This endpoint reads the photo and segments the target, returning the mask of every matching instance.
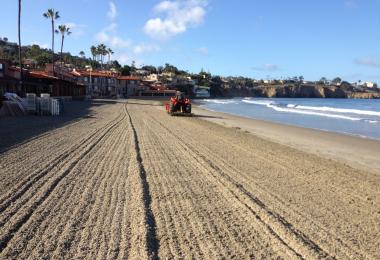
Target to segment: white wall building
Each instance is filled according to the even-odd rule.
[[[155,82],[159,81],[158,74],[151,74],[145,77],[144,78],[145,81]]]
[[[362,85],[365,87],[370,88],[374,88],[375,87],[375,83],[373,82],[364,82]]]

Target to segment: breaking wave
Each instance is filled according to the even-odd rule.
[[[204,99],[203,101],[205,102],[219,104],[238,104],[238,102],[237,101],[229,100],[224,100],[218,99],[220,100],[214,99]]]
[[[363,100],[307,99],[285,98],[272,99],[256,98],[252,97],[248,98],[220,99],[210,99],[204,100],[203,107],[217,111],[234,114],[240,116],[282,123],[304,127],[355,135],[369,138],[380,139],[380,102],[377,100]]]
[[[380,118],[380,112],[376,111],[360,110],[356,109],[352,109],[336,108],[323,106],[323,107],[308,106],[296,105],[292,104],[288,104],[287,106],[292,108],[296,108],[306,110],[318,111],[331,112],[337,113],[352,114],[362,115],[379,116]]]
[[[251,100],[243,99],[242,102],[250,104],[261,105],[265,106],[279,112],[283,112],[300,114],[327,117],[355,121],[359,121],[363,120],[372,123],[380,123],[376,120],[369,120],[366,118],[355,117],[349,114],[361,115],[380,116],[380,112],[363,110],[351,109],[336,108],[330,107],[325,107],[305,106],[293,104],[282,104],[269,100],[265,101],[259,100]],[[330,113],[322,113],[324,112],[332,112]],[[341,115],[344,113],[345,115]]]

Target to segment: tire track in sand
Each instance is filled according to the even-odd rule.
[[[32,188],[36,188],[36,184],[39,180],[43,180],[46,176],[48,179],[48,173],[64,161],[69,159],[73,156],[74,152],[85,147],[91,143],[94,138],[98,135],[103,132],[107,132],[107,129],[114,126],[121,121],[120,115],[112,120],[104,126],[94,131],[90,134],[77,143],[62,151],[59,155],[49,162],[43,168],[33,172],[25,179],[18,184],[13,187],[7,194],[0,198],[0,214],[2,214],[8,207],[25,194],[28,196],[27,192]],[[0,228],[5,221],[0,221]],[[45,183],[42,181],[40,185],[42,186]],[[33,194],[30,191],[29,194]]]
[[[211,165],[216,166],[216,171],[221,173],[234,183],[236,188],[239,188],[244,196],[249,197],[254,201],[265,206],[265,211],[269,213],[269,220],[273,219],[278,226],[276,229],[283,234],[287,234],[287,232],[279,227],[283,226],[287,226],[296,233],[295,239],[301,238],[301,242],[308,245],[312,249],[316,249],[321,255],[320,257],[356,258],[373,258],[374,254],[360,248],[357,242],[339,237],[328,229],[315,222],[317,219],[310,217],[305,219],[303,222],[312,223],[308,226],[316,228],[318,234],[308,232],[308,230],[304,230],[302,226],[296,227],[293,222],[295,218],[286,219],[278,206],[272,208],[270,203],[264,203],[265,200],[259,199],[263,192],[274,196],[273,191],[269,191],[260,186],[250,186],[249,183],[255,179],[242,178],[238,175],[244,176],[247,172],[241,171],[231,164],[227,164],[223,163],[223,158],[218,158],[218,153],[215,153],[212,148],[204,145],[204,143],[191,139],[191,133],[187,131],[178,136],[180,128],[176,125],[169,129],[185,142],[192,145],[192,149],[206,161]],[[288,207],[293,213],[298,213],[294,208],[295,204],[290,205],[277,197],[275,198],[282,204],[281,207]],[[273,165],[277,166],[279,162],[272,162],[264,158],[261,158],[269,165]],[[150,120],[154,120],[160,122],[158,117],[151,116]],[[224,145],[228,147],[234,147],[232,143]],[[247,147],[243,154],[250,152]],[[215,179],[222,179],[216,175]],[[254,168],[249,162],[246,163]],[[356,228],[361,231],[360,226]],[[288,165],[290,170],[292,167]],[[295,163],[295,166],[300,165]],[[190,124],[187,120],[186,123]],[[330,214],[328,212],[324,214]]]
[[[201,164],[189,157],[186,150],[178,144],[179,140],[174,137],[149,117],[142,113],[133,112],[133,116],[137,122],[139,136],[144,147],[143,156],[150,173],[149,180],[153,185],[152,193],[154,200],[154,209],[157,214],[158,219],[160,243],[162,242],[159,255],[163,258],[185,258],[228,259],[233,258],[242,259],[253,258],[260,255],[272,258],[281,255],[288,256],[282,246],[274,248],[268,247],[265,231],[257,225],[252,225],[255,221],[250,212],[240,206],[226,191],[224,187],[215,184],[213,179],[208,178],[209,166]]]
[[[289,250],[293,252],[299,257],[303,259],[314,258],[333,258],[309,238],[299,230],[295,228],[281,216],[269,209],[261,200],[245,189],[243,185],[237,182],[227,174],[224,171],[205,156],[197,151],[197,150],[191,143],[184,139],[176,133],[153,117],[150,118],[157,123],[168,132],[179,140],[182,145],[182,149],[186,150],[188,154],[191,154],[194,160],[198,161],[202,164],[206,163],[215,171],[210,171],[210,172],[214,178],[215,182],[229,189],[229,191],[237,201],[246,207],[255,215],[258,222],[264,226],[273,237],[288,247]]]
[[[8,243],[22,226],[25,224],[32,215],[36,208],[40,206],[49,196],[52,192],[59,184],[65,176],[67,176],[80,160],[86,156],[107,134],[111,130],[119,124],[123,118],[115,122],[112,122],[111,125],[108,124],[103,128],[90,137],[88,140],[92,140],[90,143],[86,142],[83,145],[83,150],[79,152],[79,155],[75,155],[67,164],[62,166],[62,171],[54,178],[44,186],[42,186],[46,188],[36,193],[36,200],[29,203],[27,203],[31,205],[22,208],[20,216],[19,214],[11,221],[7,220],[2,228],[0,235],[0,253],[6,248]],[[22,193],[18,193],[5,203],[10,205],[14,201],[18,198],[29,189],[27,188],[22,189]],[[27,183],[26,187],[32,186],[33,182],[32,184]],[[65,158],[69,156],[69,154],[63,156]],[[39,174],[40,177],[44,176],[44,174]],[[77,150],[82,147],[80,145]],[[98,136],[94,135],[98,134]]]
[[[45,259],[50,257],[60,240],[61,236],[65,234],[64,228],[70,224],[70,219],[74,219],[82,222],[87,212],[85,208],[93,204],[89,201],[89,193],[97,191],[99,184],[104,177],[102,173],[106,174],[103,165],[109,160],[101,160],[105,155],[104,150],[110,147],[107,144],[112,145],[118,142],[118,139],[112,138],[115,134],[111,134],[121,127],[118,127],[111,130],[109,135],[98,143],[74,168],[70,174],[65,177],[59,185],[41,206],[36,209],[32,216],[24,226],[19,230],[3,252],[3,256],[17,256],[17,258]],[[78,214],[77,207],[79,207],[84,210]],[[112,148],[107,150],[109,155],[112,153]],[[67,240],[66,246],[69,247],[70,240]],[[81,169],[87,169],[83,173]]]
[[[132,230],[131,231],[132,235],[131,242],[131,246],[139,246],[136,248],[131,248],[131,253],[128,257],[137,258],[144,258],[157,259],[158,257],[159,244],[156,235],[156,222],[151,207],[152,198],[151,197],[149,184],[147,180],[146,173],[140,151],[139,139],[134,125],[126,105],[126,113],[132,129],[134,149],[133,153],[131,157],[132,159],[130,167],[130,170],[134,168],[137,170],[138,176],[135,171],[130,171],[129,177],[132,185],[130,190],[131,194],[132,207],[131,226]],[[140,238],[142,234],[144,238]]]
[[[0,176],[4,181],[0,182],[0,197],[3,197],[16,183],[20,183],[37,171],[47,167],[52,163],[50,162],[70,147],[79,143],[97,129],[101,128],[107,123],[115,119],[120,114],[114,106],[107,105],[99,107],[98,106],[92,107],[89,113],[95,115],[89,118],[85,117],[76,123],[73,123],[52,131],[45,135],[30,139],[24,144],[4,153],[0,157],[0,165],[2,165],[4,170],[0,170]],[[20,132],[24,133],[29,128],[26,122],[26,128]],[[42,151],[49,151],[47,154]],[[19,132],[15,133],[16,137]],[[33,167],[28,166],[33,165]]]
[[[89,185],[81,197],[78,204],[73,209],[74,216],[69,216],[61,236],[57,237],[58,245],[53,254],[53,258],[63,256],[70,258],[82,258],[86,257],[91,259],[95,259],[97,254],[104,253],[105,240],[110,234],[109,230],[111,223],[105,223],[104,219],[115,216],[113,210],[117,203],[111,203],[110,193],[115,185],[122,175],[119,175],[116,169],[119,165],[120,159],[126,155],[120,152],[126,139],[128,134],[123,131],[124,125],[120,124],[116,132],[108,137],[107,144],[99,148],[103,156],[101,162],[104,163],[102,168],[99,167],[93,175],[100,176],[100,184],[93,188]],[[80,235],[85,235],[85,229],[90,227],[91,232],[89,237],[84,238]],[[97,210],[95,219],[93,218],[92,211],[93,209]],[[69,247],[65,246],[68,240],[71,246]],[[88,203],[93,199],[94,203]],[[98,257],[98,259],[104,259],[104,257]],[[83,250],[87,245],[87,249]],[[80,249],[79,253],[77,249]]]

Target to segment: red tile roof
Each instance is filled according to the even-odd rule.
[[[133,80],[137,81],[141,79],[140,78],[132,76],[120,76],[116,79],[121,80]]]
[[[164,85],[148,85],[151,89],[156,90],[167,90],[167,87]]]
[[[31,77],[34,78],[39,78],[43,79],[41,78],[50,79],[57,79],[59,78],[49,75],[48,74],[48,73],[44,71],[31,71],[27,74]]]
[[[18,67],[10,66],[9,65],[8,70],[15,71],[16,71],[20,72],[20,68]],[[25,73],[27,71],[24,67],[23,70]]]
[[[74,70],[75,71],[71,71],[70,74],[76,76],[81,76],[81,74],[79,72]]]
[[[118,74],[113,72],[107,71],[91,71],[93,72],[87,71],[75,71],[81,76],[89,76],[91,75],[93,77],[117,77],[118,75]]]

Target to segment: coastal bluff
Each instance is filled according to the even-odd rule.
[[[224,97],[252,96],[254,97],[281,98],[346,98],[369,99],[376,99],[380,98],[380,91],[369,91],[365,90],[361,91],[355,90],[348,88],[336,86],[312,85],[305,85],[302,84],[298,85],[281,85],[259,86],[251,88],[238,88],[224,89],[220,94]]]

